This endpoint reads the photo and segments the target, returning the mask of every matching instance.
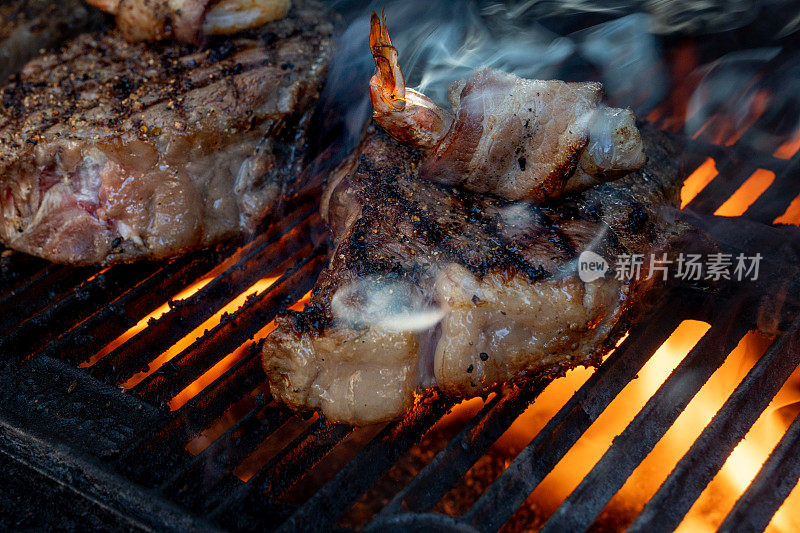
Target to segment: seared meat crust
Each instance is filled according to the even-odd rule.
[[[3,0],[0,4],[0,82],[4,82],[8,76],[17,72],[41,50],[50,48],[77,34],[92,28],[98,29],[104,22],[104,17],[97,11],[85,5],[82,0],[64,0],[57,2],[49,0]]]
[[[250,230],[290,190],[305,143],[304,128],[323,81],[331,46],[332,23],[318,3],[298,1],[289,17],[252,32],[211,40],[203,50],[187,45],[128,43],[115,31],[80,35],[59,53],[48,54],[29,63],[20,76],[3,87],[0,108],[0,239],[11,248],[62,263],[83,264],[166,257]]]
[[[277,319],[278,326],[264,344],[264,362],[273,395],[296,409],[318,409],[331,418],[359,425],[395,418],[412,404],[416,393],[433,386],[458,398],[481,394],[505,382],[547,372],[556,374],[574,366],[598,364],[636,302],[658,285],[655,281],[616,280],[613,274],[585,284],[577,275],[577,259],[585,249],[597,253],[613,265],[616,255],[664,250],[687,228],[672,218],[680,183],[675,146],[660,133],[646,127],[643,134],[649,159],[646,167],[628,176],[543,205],[505,200],[452,188],[417,178],[421,156],[378,131],[370,132],[350,166],[332,179],[322,207],[338,242],[329,266],[321,275],[304,312],[287,312]]]

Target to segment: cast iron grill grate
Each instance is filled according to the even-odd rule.
[[[99,517],[89,523],[128,529],[184,530],[329,529],[414,446],[454,405],[447,398],[428,396],[405,418],[378,428],[357,429],[313,416],[302,419],[271,399],[260,361],[260,344],[278,310],[302,300],[326,261],[326,250],[319,237],[323,229],[312,201],[298,201],[286,216],[247,244],[222,246],[163,263],[142,263],[99,268],[67,268],[6,251],[0,274],[0,346],[4,367],[0,385],[0,457],[25,473],[57,503]],[[379,511],[365,520],[365,529],[491,531],[500,529],[684,320],[703,320],[711,326],[544,525],[545,531],[588,529],[747,331],[757,328],[762,298],[798,293],[797,279],[767,280],[752,291],[713,293],[682,287],[673,291],[645,323],[635,328],[484,491],[458,517],[434,511],[439,501],[476,463],[549,384],[545,379],[490,396],[480,410],[405,484],[389,495]],[[630,525],[633,530],[673,530],[800,362],[800,316],[789,302],[775,319],[780,332]],[[663,127],[687,132],[685,166],[691,171],[712,157],[718,175],[687,204],[697,214],[713,214],[759,169],[773,172],[776,178],[743,212],[741,222],[772,224],[800,194],[800,153],[779,158],[778,147],[762,144],[753,132],[774,130],[780,117],[767,111],[733,130],[725,120],[726,109],[717,110],[707,123],[685,129],[679,111],[666,102],[649,117]],[[721,527],[763,530],[796,484],[800,473],[800,422],[796,418]],[[786,46],[752,83],[777,100],[789,87],[770,74],[793,64],[796,49]],[[800,238],[793,229],[781,229],[779,253],[800,253]],[[775,242],[755,231],[739,238],[743,250]],[[304,492],[296,488],[320,469],[323,476]],[[8,494],[4,510],[31,501]]]

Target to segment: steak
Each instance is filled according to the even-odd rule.
[[[163,258],[251,231],[292,191],[304,155],[305,129],[321,87],[331,51],[333,23],[321,5],[310,1],[296,2],[287,18],[235,36],[212,38],[203,49],[183,44],[129,43],[116,30],[81,35],[65,45],[61,52],[44,55],[29,63],[18,77],[3,87],[0,108],[0,240],[11,248],[61,263],[88,264]]]
[[[638,279],[614,275],[613,268],[599,279],[583,282],[577,272],[580,253],[591,250],[612,265],[619,255],[656,253],[674,248],[677,240],[687,235],[689,227],[674,219],[680,183],[677,146],[661,133],[645,125],[642,132],[648,163],[631,175],[546,203],[516,202],[446,186],[418,177],[422,155],[400,144],[373,126],[353,160],[332,179],[322,206],[337,241],[329,266],[323,271],[303,312],[288,311],[277,317],[277,327],[264,342],[263,360],[273,396],[298,410],[318,410],[331,419],[359,425],[383,421],[402,415],[422,392],[434,388],[457,399],[482,394],[506,383],[544,374],[557,375],[577,365],[596,365],[664,283],[657,276],[648,279],[647,263]]]
[[[3,0],[0,4],[0,81],[4,81],[12,74],[17,72],[42,49],[49,49],[64,41],[69,37],[92,28],[99,29],[104,20],[98,11],[88,7],[80,0],[65,0],[58,2],[47,0]]]

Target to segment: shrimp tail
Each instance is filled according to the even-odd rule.
[[[398,51],[393,45],[388,32],[385,14],[379,17],[374,11],[371,16],[369,44],[376,66],[376,72],[370,81],[370,92],[374,112],[373,117],[388,133],[400,141],[424,152],[429,152],[439,144],[449,129],[453,121],[452,115],[438,106],[426,96],[406,87],[404,76],[398,64]]]
[[[401,111],[405,109],[405,93],[406,89],[404,77],[397,60],[398,56],[397,49],[393,46],[388,33],[385,14],[380,17],[374,11],[371,17],[370,46],[376,65],[376,76],[381,87],[380,98],[394,110]]]

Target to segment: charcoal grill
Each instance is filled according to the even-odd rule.
[[[718,109],[702,110],[711,120],[687,125],[684,100],[698,79],[680,76],[686,56],[704,64],[724,52],[724,45],[674,39],[666,44],[674,76],[672,93],[647,119],[685,137],[684,168],[690,173],[711,159],[718,175],[687,204],[701,225],[760,168],[775,173],[773,182],[741,215],[715,228],[717,236],[736,231],[735,246],[768,254],[776,270],[752,287],[709,290],[680,285],[621,344],[494,479],[468,496],[459,513],[444,513],[440,503],[466,476],[550,382],[542,379],[489,396],[477,413],[457,422],[446,440],[430,445],[437,424],[453,407],[453,401],[434,395],[424,397],[406,418],[380,427],[357,429],[314,416],[299,417],[271,399],[260,361],[260,344],[278,310],[301,302],[327,258],[322,225],[312,200],[296,199],[282,219],[272,222],[250,243],[232,243],[169,261],[96,268],[65,268],[9,251],[3,252],[0,276],[0,347],[3,369],[0,379],[0,462],[6,475],[0,498],[0,521],[9,527],[144,530],[346,530],[356,526],[375,531],[489,531],[515,528],[514,521],[526,499],[636,375],[684,319],[703,320],[711,326],[557,509],[543,520],[544,531],[583,530],[594,526],[629,527],[635,531],[674,530],[800,362],[800,315],[797,308],[798,279],[791,278],[800,250],[800,237],[794,227],[768,228],[800,194],[798,131],[782,131],[783,110],[769,107],[793,87],[782,74],[796,65],[797,42],[776,42],[779,51],[743,90],[764,92],[765,105],[759,114],[730,126],[741,95],[737,93]],[[598,516],[746,333],[764,321],[764,304],[789,294],[783,306],[769,317],[775,338],[642,509],[622,522],[598,523]],[[721,524],[721,530],[764,530],[800,478],[800,415],[790,426]],[[758,131],[779,132],[771,145],[758,137]],[[414,449],[420,458],[412,469],[408,457]]]

